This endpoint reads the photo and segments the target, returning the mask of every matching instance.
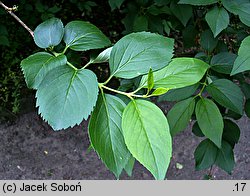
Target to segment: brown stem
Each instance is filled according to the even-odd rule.
[[[6,5],[1,2],[3,1],[0,1],[0,5],[13,17],[28,31],[34,39],[34,32],[23,22],[13,13],[13,10],[15,9],[7,7]]]

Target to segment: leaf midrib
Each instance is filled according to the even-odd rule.
[[[178,125],[177,124],[181,118],[184,114],[185,112],[186,114],[186,110],[187,111],[192,108],[190,108],[190,107],[193,102],[194,99],[192,97],[192,101],[191,99],[190,102],[183,112],[180,114],[173,128],[174,128]]]
[[[147,134],[146,129],[142,120],[140,111],[135,101],[136,100],[132,100],[133,103],[135,107],[137,113],[139,117],[139,120],[141,124],[145,134],[151,150],[153,155],[154,160],[157,170],[157,175],[159,178],[159,170],[157,162],[156,164],[156,159],[151,143]]]
[[[117,165],[118,166],[117,162],[116,157],[115,157],[113,152],[114,152],[113,142],[112,137],[110,125],[110,119],[111,119],[108,111],[108,107],[106,102],[106,98],[103,92],[101,92],[101,94],[103,101],[105,109],[105,112],[108,118],[107,122],[108,126],[108,130],[110,135],[111,146],[112,150],[112,155],[114,159],[116,168],[116,173],[118,173],[118,169]]]
[[[41,72],[49,63],[51,61],[54,59],[58,58],[54,56],[50,56],[45,62],[41,64],[41,66],[38,72],[37,73],[36,75],[35,73],[34,82],[35,84],[35,79]]]
[[[211,85],[210,87],[215,89],[216,90],[221,94],[222,94],[223,97],[233,106],[234,110],[236,110],[241,113],[242,112],[238,110],[237,106],[233,103],[228,95],[224,90],[223,92],[221,88],[220,90],[216,85]],[[219,103],[222,105],[228,108],[230,107],[226,106],[226,104]],[[212,92],[211,94],[213,94]]]
[[[70,82],[67,88],[65,97],[62,110],[61,112],[61,116],[64,112],[65,110],[66,101],[67,103],[69,93],[73,82],[75,77],[76,77],[76,76],[78,72],[78,70],[74,70],[74,72],[70,80]]]
[[[67,45],[67,47],[69,47],[73,45],[74,45],[74,43],[85,37],[89,35],[96,34],[98,33],[96,32],[90,32],[83,35],[79,36],[76,36],[76,38],[70,41]]]
[[[118,65],[117,69],[115,71],[112,75],[113,76],[118,72],[121,70],[135,58],[143,53],[147,50],[151,49],[151,48],[155,46],[152,45],[150,46],[146,48],[145,48],[141,51],[135,55],[129,58],[124,64],[120,66]],[[124,58],[124,54],[123,57],[121,58]]]

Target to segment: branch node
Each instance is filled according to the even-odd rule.
[[[18,6],[15,5],[11,8],[7,7],[4,3],[3,4],[1,0],[0,2],[0,5],[14,18],[30,33],[33,38],[34,38],[34,32],[18,17],[13,13],[18,10]]]

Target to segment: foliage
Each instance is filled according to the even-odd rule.
[[[19,64],[22,59],[27,56],[33,51],[38,51],[32,38],[27,36],[27,32],[22,28],[14,28],[18,25],[16,21],[12,19],[10,15],[1,8],[0,9],[0,48],[1,52],[0,65],[0,108],[1,120],[12,120],[12,118],[21,113],[27,111],[24,105],[25,102],[29,102],[31,101],[26,99],[33,96],[33,92],[27,89],[23,77]],[[116,11],[108,13],[102,11],[105,9],[110,9],[108,3],[104,2],[79,0],[81,1],[69,0],[71,1],[39,0],[20,0],[2,1],[9,7],[15,7],[15,14],[27,24],[32,30],[40,23],[52,17],[58,17],[68,21],[72,18],[80,20],[84,19],[85,20],[92,21],[98,18],[97,23],[108,35],[113,40],[119,35],[121,30],[117,24],[117,21],[110,18],[119,18]],[[73,52],[68,56],[76,62],[80,62],[80,56]],[[96,12],[92,12],[94,8]],[[34,105],[30,106],[30,110]],[[113,29],[114,25],[117,28]],[[112,31],[110,29],[112,25]]]
[[[159,95],[171,89],[188,86],[198,82],[202,79],[209,66],[200,60],[191,58],[176,58],[170,63],[173,54],[173,40],[153,33],[145,32],[132,33],[122,38],[112,47],[111,52],[104,51],[94,59],[81,68],[77,68],[66,59],[68,50],[82,51],[106,47],[110,45],[108,38],[96,27],[89,23],[81,21],[71,21],[64,28],[61,21],[56,18],[52,18],[38,25],[34,32],[34,40],[39,48],[46,48],[46,52],[38,52],[28,57],[20,63],[25,76],[27,84],[30,88],[36,89],[37,104],[41,116],[56,130],[65,129],[79,123],[84,119],[86,120],[93,110],[89,126],[89,134],[92,145],[106,165],[118,178],[132,156],[140,162],[153,174],[156,179],[164,179],[170,161],[172,149],[170,132],[168,122],[165,116],[157,106],[150,102],[141,99]],[[129,79],[142,76],[140,84],[134,92],[124,92],[113,89],[105,85],[114,77]],[[110,77],[103,83],[98,83],[96,74],[86,68],[94,62],[99,62],[109,59],[110,71]],[[127,105],[118,97],[104,93],[105,89],[128,97],[131,101]],[[60,53],[55,48],[62,41],[66,44]],[[135,94],[143,88],[148,88],[147,93],[143,95]],[[191,74],[194,78],[187,82]],[[98,86],[101,91],[98,93]]]
[[[249,75],[250,65],[249,58],[250,38],[249,34],[250,0],[235,1],[237,0],[205,0],[201,1],[193,0],[170,0],[166,1],[156,0],[135,0],[137,1],[123,0],[124,7],[116,6],[127,14],[123,20],[125,28],[124,34],[137,31],[147,31],[156,32],[163,35],[169,35],[175,38],[177,47],[176,50],[178,56],[192,55],[210,65],[205,77],[199,83],[195,82],[191,83],[195,76],[185,74],[178,76],[177,72],[169,71],[175,73],[173,78],[175,83],[171,80],[164,78],[163,81],[171,87],[176,86],[177,89],[165,89],[166,94],[159,97],[158,101],[178,101],[168,113],[167,116],[169,122],[171,135],[173,136],[185,129],[191,119],[196,119],[193,128],[193,133],[200,137],[204,137],[208,138],[199,144],[195,152],[196,166],[197,169],[204,169],[211,167],[215,164],[231,174],[234,165],[233,150],[234,146],[238,141],[240,133],[239,129],[235,123],[229,119],[239,119],[245,112],[249,116]],[[154,83],[156,89],[158,84],[157,71],[154,75]],[[146,87],[146,76],[143,76],[144,87]],[[174,59],[168,66],[168,69],[174,63]],[[183,87],[182,84],[188,84],[192,86]],[[178,85],[174,84],[179,80]]]
[[[172,137],[184,130],[193,118],[194,122],[192,132],[199,137],[205,137],[197,147],[194,153],[197,170],[206,169],[216,165],[231,174],[235,163],[233,150],[240,137],[240,130],[234,120],[239,118],[245,113],[250,116],[249,74],[250,66],[249,58],[250,42],[249,30],[250,0],[244,0],[238,1],[234,0],[226,1],[208,0],[204,1],[182,0],[138,0],[134,1],[126,0],[116,1],[108,0],[112,10],[119,9],[126,15],[123,21],[126,35],[113,44],[104,33],[91,23],[80,20],[69,21],[64,27],[62,20],[53,17],[37,26],[34,32],[34,40],[37,46],[46,51],[33,54],[21,61],[21,65],[28,88],[36,89],[37,106],[42,117],[56,130],[66,129],[74,126],[90,116],[90,120],[88,129],[91,145],[105,164],[118,178],[124,169],[130,176],[136,159],[149,170],[156,179],[164,179],[172,154]],[[158,101],[172,101],[177,102],[166,116],[154,103],[150,102],[150,97],[159,97]],[[71,60],[72,52],[83,52],[88,60],[85,64],[78,64]],[[89,66],[97,64],[102,66],[104,70],[108,70],[108,76],[102,81],[96,71]],[[113,87],[110,82],[115,80],[119,82],[118,88]]]

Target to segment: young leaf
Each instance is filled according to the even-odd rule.
[[[174,2],[173,1],[170,5],[170,8],[173,14],[174,15],[180,20],[184,27],[185,26],[186,26],[188,21],[189,21],[193,14],[192,6],[190,5],[185,5],[177,4]]]
[[[147,85],[148,91],[149,92],[153,89],[154,85],[154,78],[152,69],[150,68],[148,75]]]
[[[92,71],[84,69],[85,70],[75,70],[65,65],[66,66],[61,66],[54,69],[49,72],[39,86],[36,94],[37,100],[36,106],[39,106],[39,113],[52,127],[55,130],[65,129],[71,126],[71,127],[82,122],[83,119],[87,119],[92,110],[96,103],[98,92],[98,84],[96,76]]]
[[[218,108],[214,102],[206,98],[202,98],[197,102],[195,111],[198,124],[202,131],[205,136],[212,141],[220,148],[221,146],[221,142],[224,124],[223,126],[223,119],[220,112]]]
[[[245,106],[245,110],[246,114],[248,117],[249,119],[250,117],[250,100],[249,98],[246,102]]]
[[[194,153],[195,160],[195,164],[196,170],[201,170],[206,169],[210,167],[215,163],[217,155],[218,149],[214,143],[208,139],[205,139],[198,145]]]
[[[179,4],[183,4],[198,5],[208,5],[213,4],[218,2],[218,0],[180,0],[179,3]]]
[[[192,115],[194,111],[195,105],[195,100],[192,96],[191,98],[181,101],[175,104],[169,112],[168,111],[167,118],[169,123],[171,135],[173,136],[185,129],[190,121]]]
[[[189,86],[177,89],[175,89],[169,90],[166,94],[159,97],[158,101],[180,101],[188,98],[194,94],[199,86],[198,82],[197,84],[196,84]]]
[[[197,122],[197,121],[193,124],[192,131],[192,132],[195,136],[200,137],[204,137],[205,136],[202,132]]]
[[[215,100],[220,104],[225,107],[230,109],[231,110],[240,114],[243,114],[243,105],[244,97],[242,92],[238,85],[237,85],[231,81],[226,79],[219,79],[214,81],[206,87],[206,89],[208,92],[213,98]]]
[[[160,88],[155,89],[152,93],[151,96],[157,96],[162,95],[168,92],[170,90],[165,88],[160,87]]]
[[[218,8],[220,7],[215,6],[215,7],[208,11],[205,17],[206,20],[215,37],[223,30],[229,25],[229,15],[227,11],[222,7]]]
[[[212,32],[210,31],[212,30],[207,30],[203,32],[202,31],[201,38],[201,45],[204,50],[211,52],[214,50],[217,45],[218,41],[218,39],[215,39]]]
[[[223,140],[227,141],[232,147],[233,149],[235,145],[237,143],[238,143],[240,136],[240,130],[237,124],[232,121],[228,119],[226,119],[224,120],[224,124],[223,137],[222,135],[223,139]]]
[[[216,159],[215,164],[222,169],[230,174],[231,174],[232,171],[235,164],[234,158],[234,154],[233,149],[229,143],[225,141],[222,141],[222,144],[221,149],[218,150],[218,153]]]
[[[234,75],[241,72],[245,71],[250,70],[250,52],[249,54],[250,46],[250,35],[243,40],[239,49],[238,56],[235,61],[231,75]]]
[[[233,65],[237,57],[237,55],[232,53],[226,52],[222,52],[218,54],[214,56],[213,56],[210,63],[212,67],[211,68],[215,71],[219,73],[226,74],[230,74],[233,68]]]
[[[81,21],[73,21],[68,23],[65,27],[64,42],[66,43],[66,47],[68,47],[73,50],[78,51],[85,51],[91,49],[97,49],[105,47],[110,45],[111,44],[109,39],[95,26],[94,25],[87,22]]]
[[[150,68],[154,71],[162,68],[167,65],[170,61],[173,55],[173,43],[174,45],[173,39],[167,38],[153,33],[143,32],[133,33],[128,35],[124,37],[116,43],[113,47],[109,61],[110,65],[111,75],[118,77],[129,79],[136,77],[140,75],[146,74]]]
[[[124,169],[129,176],[131,177],[132,176],[132,172],[134,167],[135,159],[133,156],[131,156],[126,165]]]
[[[167,169],[169,165],[172,152],[172,144],[171,137],[167,120],[165,116],[161,110],[157,106],[150,102],[143,100],[132,100],[125,109],[122,118],[122,127],[126,144],[129,150],[134,157],[151,172],[156,179],[164,179],[166,174]]]
[[[202,61],[198,59],[192,58],[174,58],[169,64],[169,65],[158,71],[154,72],[154,88],[158,88],[163,87],[161,88],[171,89],[180,88],[188,86],[195,84],[200,81],[206,72],[209,67],[209,65]],[[140,85],[142,87],[146,87],[147,85],[147,76],[143,76],[141,80]]]
[[[110,47],[106,49],[99,54],[96,58],[91,60],[92,63],[104,63],[109,61],[110,55],[112,48],[113,47]]]
[[[125,144],[121,126],[122,118],[122,113],[126,105],[118,98],[114,96],[106,94],[100,93],[96,106],[91,116],[89,124],[89,134],[91,142],[93,147],[107,167],[114,173],[118,179],[123,169],[126,165],[131,155],[130,154]]]
[[[48,73],[53,69],[60,66],[65,65],[66,65],[67,61],[67,59],[65,55],[60,55],[56,57],[48,53],[44,52],[39,52],[34,54],[23,60],[22,59],[21,65],[25,78],[28,87],[30,88],[37,89],[39,85],[42,81],[46,75]]]
[[[41,48],[47,48],[51,47],[56,46],[60,43],[63,37],[64,31],[63,23],[62,23],[60,19],[54,18],[52,18],[44,22],[37,26],[34,32],[34,40],[37,46]]]

